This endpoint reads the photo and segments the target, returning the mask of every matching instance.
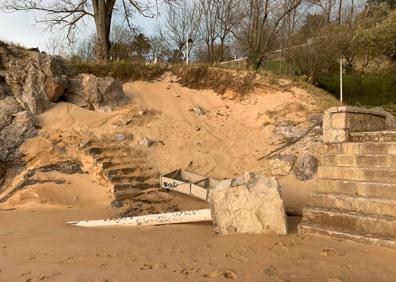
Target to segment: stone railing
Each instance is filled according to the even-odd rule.
[[[386,129],[386,113],[379,111],[345,106],[347,107],[336,107],[328,109],[325,113],[323,119],[323,143],[330,144],[348,142],[350,138],[350,133],[359,132],[381,131]]]

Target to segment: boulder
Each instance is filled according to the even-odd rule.
[[[269,163],[270,171],[271,175],[276,176],[288,176],[293,168],[296,158],[296,156],[292,155],[275,155],[270,159]]]
[[[51,102],[56,102],[63,94],[68,81],[67,76],[68,70],[66,64],[61,57],[54,56],[50,56],[46,54],[11,46],[2,46],[0,49],[0,57],[5,70],[5,81],[11,92],[21,106],[26,110],[34,114],[41,114],[51,106]]]
[[[307,154],[305,154],[297,159],[297,160],[294,167],[294,171],[297,178],[304,181],[311,179],[318,169],[318,161],[314,156]]]
[[[26,138],[30,138],[36,136],[36,130],[34,126],[34,120],[33,115],[26,111],[15,113],[13,120],[11,123],[0,130],[0,161],[4,162],[13,160],[20,157],[18,148],[23,142]]]
[[[128,99],[123,92],[121,83],[113,78],[109,77],[100,78],[90,74],[81,74],[69,79],[66,91],[63,97],[65,101],[93,110],[105,112],[112,111],[115,107],[125,103]]]
[[[8,94],[8,90],[6,84],[1,82],[1,76],[0,79],[0,100],[4,99],[7,95]]]
[[[283,201],[280,196],[279,185],[274,177],[269,178],[264,176],[248,173],[243,177],[221,181],[219,185],[210,192],[210,202],[213,214],[214,222],[217,224],[220,234],[249,233],[279,234],[283,235],[287,234],[287,219],[284,207]]]

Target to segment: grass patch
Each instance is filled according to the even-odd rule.
[[[235,92],[240,98],[253,90],[256,85],[256,73],[248,71],[239,71],[223,68],[214,67],[209,65],[194,65],[186,66],[176,65],[171,68],[172,73],[179,78],[178,82],[183,86],[194,89],[213,89],[216,93],[223,94],[229,89]]]
[[[367,73],[361,75],[357,73],[350,73],[343,76],[343,89],[345,102],[351,105],[364,106],[371,107],[385,105],[385,107],[395,107],[396,101],[396,68],[392,68],[387,70],[383,70],[376,73]],[[318,79],[320,87],[332,93],[337,97],[340,97],[339,80],[339,74],[334,74],[336,75],[323,76]]]
[[[304,89],[316,100],[319,106],[319,111],[322,112],[332,107],[337,107],[341,105],[341,103],[335,96],[323,89],[317,87],[310,83],[300,80],[296,80],[295,82],[297,87]]]

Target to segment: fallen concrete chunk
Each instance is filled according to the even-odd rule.
[[[288,176],[293,168],[296,158],[296,156],[292,155],[277,155],[272,157],[269,163],[269,166],[271,171],[271,175],[274,176]]]
[[[220,234],[247,233],[276,234],[284,235],[287,234],[287,219],[283,202],[280,196],[278,183],[274,177],[269,178],[264,176],[247,173],[244,178],[240,178],[222,181],[210,194],[210,200],[213,218],[218,226]]]

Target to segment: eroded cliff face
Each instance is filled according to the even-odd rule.
[[[58,56],[52,56],[33,50],[29,50],[2,43],[0,43],[0,59],[3,70],[3,80],[8,89],[7,93],[13,95],[17,101],[24,110],[29,111],[33,114],[41,114],[51,107],[51,102],[57,102],[64,93],[68,82],[68,76],[71,73],[64,59]]]
[[[37,123],[34,116],[44,113],[60,100],[64,100],[92,110],[105,111],[110,111],[119,105],[126,102],[127,98],[122,91],[122,84],[111,78],[98,78],[92,75],[82,75],[75,77],[66,60],[58,56],[51,56],[35,49],[27,49],[0,41],[0,165],[4,167],[21,162],[23,155],[19,149],[24,140],[37,135]],[[75,88],[76,80],[79,87]]]

